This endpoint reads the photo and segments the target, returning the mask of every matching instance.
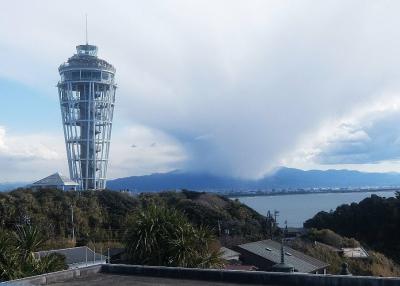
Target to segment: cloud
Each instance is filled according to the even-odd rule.
[[[130,176],[134,174],[141,175],[156,172],[165,172],[174,170],[180,168],[185,160],[187,155],[185,150],[181,144],[173,138],[161,131],[139,125],[135,125],[118,131],[113,137],[113,141],[110,156],[109,176],[113,177]]]
[[[186,170],[201,171],[244,177],[258,177],[282,162],[283,157],[296,149],[308,133],[312,142],[319,138],[317,134],[325,122],[334,122],[354,112],[356,108],[386,98],[386,92],[399,92],[400,36],[398,11],[400,3],[367,3],[363,1],[302,2],[282,1],[167,1],[119,1],[117,5],[110,5],[109,1],[75,1],[62,5],[54,1],[10,1],[3,5],[0,14],[0,52],[8,55],[2,59],[0,76],[30,85],[50,96],[57,96],[54,87],[58,79],[57,66],[73,53],[73,46],[84,41],[84,14],[89,10],[89,42],[99,45],[99,55],[114,64],[117,69],[118,86],[111,159],[109,171],[112,176],[132,175],[181,167]],[[362,124],[350,122],[348,127],[329,126],[328,133],[337,132],[337,139],[331,139],[321,151],[313,149],[307,156],[312,161],[318,151],[318,162],[367,162],[398,155],[392,153],[365,155],[377,142],[373,131]],[[131,148],[138,128],[130,130],[128,126],[145,126],[151,130],[149,137],[161,137],[165,145],[150,139],[147,144],[157,143],[151,150],[144,147]],[[127,137],[115,136],[118,130],[129,129]],[[120,149],[130,156],[125,160],[117,155]],[[125,146],[119,137],[131,142]],[[345,153],[354,152],[354,159]],[[375,128],[386,128],[389,123]],[[35,106],[42,112],[41,106]]]
[[[181,167],[187,156],[184,149],[180,143],[163,132],[158,130],[139,125],[135,125],[116,131],[112,137],[113,142],[110,153],[109,177],[113,178],[123,176],[129,176],[133,174],[143,174],[155,172],[165,172],[175,170]],[[58,171],[68,175],[66,153],[62,134],[9,134],[4,127],[0,126],[0,182],[9,181],[22,181],[22,179],[27,182],[37,180]],[[135,148],[131,148],[134,144]]]
[[[305,158],[305,161],[313,162],[318,165],[357,165],[380,164],[388,161],[395,162],[400,160],[400,127],[398,123],[400,120],[400,96],[388,96],[386,101],[382,101],[362,107],[359,107],[347,116],[329,125],[325,125],[321,130],[318,136],[311,143],[309,147],[303,147],[296,156]]]
[[[29,181],[41,178],[42,176],[59,171],[66,173],[66,160],[64,143],[62,137],[51,134],[8,134],[5,127],[0,126],[0,181]]]

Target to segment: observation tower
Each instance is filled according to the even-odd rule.
[[[115,69],[110,63],[97,57],[97,46],[87,44],[76,46],[77,52],[59,67],[60,80],[58,84],[58,89],[69,169],[71,179],[79,184],[80,190],[96,190],[105,189],[107,169],[110,145],[116,86],[114,81]]]

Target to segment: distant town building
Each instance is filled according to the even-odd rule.
[[[281,243],[271,240],[264,240],[243,244],[235,247],[235,250],[241,253],[240,257],[244,264],[256,266],[259,270],[269,271],[273,270],[273,267],[281,262]],[[329,264],[304,254],[289,247],[284,246],[285,262],[293,267],[295,272],[319,274],[325,274]]]
[[[35,182],[28,186],[34,189],[50,189],[69,190],[76,190],[76,189],[79,185],[79,184],[64,176],[57,172],[51,175],[40,180]]]

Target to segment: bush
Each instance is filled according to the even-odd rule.
[[[359,242],[352,238],[343,237],[328,229],[317,230],[315,229],[311,229],[308,234],[307,236],[310,240],[317,241],[330,245],[337,248],[348,247],[356,247],[360,246]]]
[[[194,227],[183,214],[163,206],[149,205],[132,216],[125,236],[125,241],[128,259],[135,264],[174,266],[175,267],[196,267],[203,268],[218,267],[222,265],[222,261],[220,258],[219,249],[210,231],[204,227]]]
[[[51,272],[67,269],[64,256],[59,254],[51,254],[42,258],[35,257],[34,252],[40,248],[44,242],[43,237],[39,234],[41,233],[37,228],[27,225],[18,227],[16,231],[12,232],[7,232],[0,229],[0,280],[9,280]]]

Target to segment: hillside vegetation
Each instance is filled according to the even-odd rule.
[[[388,276],[386,277],[400,276],[400,266],[392,260],[381,253],[374,251],[368,251],[369,258],[350,258],[344,257],[332,248],[335,247],[357,247],[361,243],[354,239],[343,237],[329,230],[324,229],[320,231],[311,230],[307,235],[290,242],[290,246],[295,249],[328,263],[329,265],[327,272],[331,274],[340,274],[343,261],[346,262],[350,271],[353,275],[370,276]],[[315,241],[322,242],[316,244]]]
[[[199,226],[204,225],[211,229],[215,235],[228,232],[230,236],[246,241],[262,238],[265,231],[265,218],[253,210],[237,201],[232,201],[224,197],[213,194],[186,191],[178,192],[165,192],[154,194],[144,194],[137,196],[132,196],[127,193],[111,191],[103,191],[65,192],[57,190],[41,190],[35,191],[28,189],[21,189],[6,193],[0,193],[0,229],[7,230],[14,230],[15,226],[28,224],[35,225],[53,241],[59,243],[65,238],[71,238],[73,225],[78,244],[85,244],[89,242],[112,241],[121,241],[126,229],[128,215],[135,213],[139,209],[151,204],[164,205],[168,207],[177,209],[186,215],[190,223]],[[74,215],[74,225],[72,222],[72,210]]]
[[[327,228],[332,230],[339,234],[349,237],[353,237],[370,248],[383,253],[400,264],[400,196],[398,193],[397,197],[385,198],[374,195],[359,202],[340,206],[334,212],[320,212],[311,219],[305,222],[304,226],[308,228],[313,228],[322,229]]]
[[[144,194],[133,196],[127,193],[111,191],[103,191],[65,192],[57,190],[40,190],[21,189],[6,193],[0,193],[0,233],[5,237],[20,227],[33,226],[42,235],[43,243],[37,249],[69,247],[76,245],[71,239],[73,226],[78,246],[98,244],[102,246],[115,244],[127,247],[127,259],[133,263],[160,264],[174,266],[201,267],[217,267],[221,264],[218,252],[220,244],[228,246],[266,238],[266,234],[275,231],[274,236],[279,238],[279,230],[272,227],[274,223],[238,201],[214,194],[187,191]],[[326,230],[309,232],[307,236],[296,241],[294,247],[331,264],[329,273],[339,273],[341,262],[348,260],[350,269],[354,274],[367,275],[400,275],[398,265],[380,253],[371,250],[369,259],[357,260],[344,259],[331,249],[320,245],[314,245],[313,241],[317,240],[335,247],[366,245],[363,240],[357,241]],[[385,199],[372,197],[363,217],[365,221],[372,220],[367,225],[372,233],[379,236],[381,230],[372,218],[378,212],[374,207],[379,208],[397,205],[398,199]],[[335,220],[329,218],[334,215],[325,213],[315,216],[321,225],[328,222],[335,226]],[[345,225],[364,221],[353,214],[351,219],[347,216]],[[349,232],[348,237],[355,237],[364,235],[356,226],[345,230],[358,230],[358,232]],[[348,215],[352,214],[340,212],[336,216]],[[392,236],[398,235],[393,228]],[[75,218],[72,224],[72,212]],[[397,245],[390,245],[394,250]],[[312,225],[312,219],[307,224]]]
[[[57,253],[53,253],[47,256],[41,257],[35,256],[34,252],[38,250],[45,241],[43,239],[43,235],[36,227],[25,225],[16,228],[16,231],[8,231],[0,230],[0,281],[15,279],[24,277],[37,275],[45,273],[68,269],[65,256]]]

